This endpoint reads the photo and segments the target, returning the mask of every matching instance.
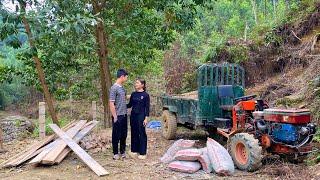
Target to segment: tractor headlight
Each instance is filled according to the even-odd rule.
[[[310,133],[310,131],[308,127],[301,127],[299,131],[298,130],[299,134],[305,135],[309,133]]]

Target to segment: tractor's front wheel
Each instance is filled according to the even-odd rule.
[[[162,116],[162,133],[163,137],[169,140],[175,138],[177,129],[177,120],[175,114],[167,110],[164,110]]]
[[[254,171],[260,168],[262,164],[261,159],[262,161],[262,149],[260,145],[259,147],[259,140],[255,139],[253,135],[246,133],[238,133],[229,139],[228,144],[228,150],[235,164],[239,169],[249,171]]]

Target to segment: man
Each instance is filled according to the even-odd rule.
[[[128,73],[123,69],[119,69],[117,72],[117,79],[113,86],[111,87],[110,92],[110,108],[112,115],[112,137],[113,155],[114,153],[113,159],[116,160],[120,159],[120,155],[124,159],[126,156],[125,152],[127,133],[128,129],[127,124],[127,115],[126,96],[126,92],[124,88],[123,89],[123,84],[127,81]],[[118,145],[120,141],[120,154],[119,156]]]

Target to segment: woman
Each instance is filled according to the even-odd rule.
[[[131,152],[128,154],[132,156],[136,158],[137,154],[139,159],[146,159],[147,147],[147,137],[145,127],[148,121],[149,114],[150,100],[149,95],[146,91],[146,81],[142,79],[137,79],[135,83],[135,89],[136,91],[131,94],[129,103],[127,106],[128,108],[132,108],[130,119],[131,131]]]

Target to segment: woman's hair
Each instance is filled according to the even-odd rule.
[[[146,91],[146,81],[145,80],[141,78],[137,78],[136,80],[138,80],[142,85],[143,83],[143,90]]]

